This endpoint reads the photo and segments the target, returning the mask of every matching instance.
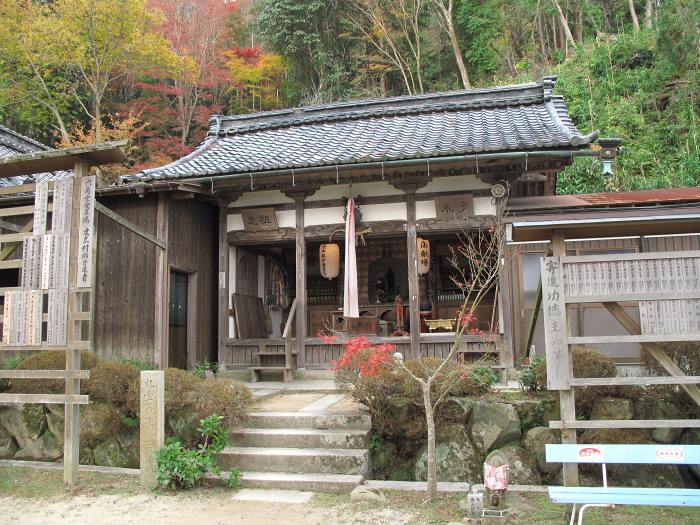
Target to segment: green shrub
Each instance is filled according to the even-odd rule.
[[[424,438],[426,432],[422,390],[418,382],[400,367],[396,366],[390,369],[383,368],[371,375],[344,374],[342,380],[353,399],[367,407],[372,417],[372,426],[374,431],[381,436],[395,436],[411,440]],[[448,389],[447,397],[467,397],[483,395],[489,391],[494,377],[488,372],[481,370],[486,367],[476,367],[456,362],[449,362],[441,372],[440,376],[433,382],[432,401],[436,401],[440,392]],[[405,362],[406,368],[417,377],[424,379],[433,374],[443,359],[426,357]],[[450,415],[441,402],[435,409],[435,422],[437,427],[447,423]]]
[[[544,384],[540,382],[541,372],[540,370],[545,367],[545,359],[541,356],[536,356],[527,364],[523,366],[520,372],[520,382],[523,389],[533,393],[546,389],[546,380]]]
[[[681,369],[687,375],[691,376],[700,375],[700,343],[696,342],[674,342],[660,344],[670,357]],[[645,395],[649,397],[654,397],[667,400],[680,407],[691,418],[700,416],[700,408],[679,385],[654,385],[646,388]],[[647,369],[653,373],[660,375],[667,375],[667,373],[651,355],[642,348],[641,355],[642,361]]]
[[[187,489],[192,488],[199,484],[206,473],[210,472],[217,474],[221,471],[215,465],[215,454],[229,445],[228,433],[222,422],[224,417],[213,414],[201,420],[199,430],[203,442],[195,449],[183,447],[178,439],[171,439],[166,446],[159,450],[156,457],[157,463],[157,481],[160,487],[171,489]],[[233,476],[233,470],[229,482]]]
[[[148,371],[157,369],[156,365],[151,361],[147,361],[131,358],[127,356],[121,355],[116,358],[116,362],[127,364],[132,366],[140,371]]]
[[[471,369],[469,375],[470,379],[483,388],[486,392],[490,390],[492,386],[499,382],[499,374],[493,369],[488,366],[476,366]]]
[[[191,407],[193,403],[195,387],[201,381],[191,373],[185,370],[174,368],[169,368],[164,370],[164,381],[165,409],[166,417],[186,407]],[[129,390],[127,394],[126,403],[128,413],[139,414],[140,396],[140,381],[136,381]]]
[[[124,429],[124,415],[115,405],[110,402],[92,402],[81,410],[80,441],[82,445],[91,447],[116,435]]]
[[[246,411],[252,400],[252,395],[250,390],[242,384],[234,380],[223,378],[216,378],[209,380],[201,381],[196,385],[194,393],[194,411],[197,417],[202,417],[206,414],[219,414],[223,419],[223,423],[230,427],[235,425],[241,421],[245,415]]]
[[[25,370],[65,370],[65,350],[48,350],[39,352],[28,357],[19,364],[18,369]],[[14,393],[45,394],[44,393],[52,394],[63,393],[65,390],[65,381],[58,379],[17,379],[12,382],[10,391]],[[81,369],[86,370],[92,370],[100,361],[94,354],[88,351],[81,351]]]
[[[571,352],[573,376],[577,378],[595,378],[616,377],[616,368],[614,360],[596,349],[585,347],[573,347]],[[589,416],[595,402],[600,397],[624,397],[635,398],[641,395],[642,389],[635,387],[624,387],[610,386],[608,387],[580,387],[575,389],[575,398],[577,415],[584,416]],[[544,366],[539,367],[536,372],[539,385],[547,385],[546,376],[547,369],[545,361]]]
[[[205,362],[195,364],[194,370],[194,374],[198,377],[202,379],[206,378],[206,371],[210,371],[215,374],[218,370],[218,363],[216,362],[203,361]]]
[[[22,361],[21,357],[12,356],[4,359],[0,365],[0,369],[5,370],[13,370],[17,368]],[[10,387],[10,380],[5,378],[0,378],[0,393],[7,391]]]
[[[102,362],[90,371],[90,378],[84,381],[82,390],[90,396],[91,400],[97,401],[110,402],[125,412],[134,413],[127,410],[127,402],[129,391],[134,389],[134,384],[139,383],[139,370],[130,364],[117,362]]]

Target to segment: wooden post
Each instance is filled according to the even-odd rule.
[[[296,317],[296,337],[297,359],[297,368],[305,368],[305,354],[306,320],[307,316],[306,305],[306,251],[304,231],[305,224],[304,217],[304,195],[295,199],[296,225],[296,255],[295,259],[296,279],[296,296],[297,300]]]
[[[222,366],[225,360],[226,342],[229,336],[229,277],[228,273],[229,265],[229,247],[227,239],[227,219],[229,199],[223,199],[218,202],[219,211],[218,260],[218,361]]]
[[[164,428],[165,424],[164,407],[164,371],[141,371],[140,376],[140,407],[139,411],[140,427],[140,446],[139,450],[140,462],[140,483],[145,488],[153,488],[156,482],[156,453],[164,444]]]
[[[297,302],[296,313],[296,334],[297,368],[303,369],[305,365],[305,346],[307,315],[306,302],[306,248],[305,239],[304,200],[318,189],[318,186],[298,186],[284,192],[287,197],[292,198],[295,202],[295,228],[296,254],[295,258],[296,272],[296,298]]]
[[[89,175],[90,164],[87,160],[80,159],[75,162],[71,214],[71,228],[69,256],[68,307],[67,311],[68,323],[67,328],[66,371],[76,371],[81,369],[80,345],[76,344],[77,338],[76,321],[73,314],[77,313],[77,291],[76,278],[78,270],[78,250],[80,219],[80,206],[81,184],[82,178]],[[80,378],[71,379],[66,379],[64,392],[67,398],[65,405],[64,420],[65,429],[64,440],[64,482],[72,487],[77,483],[79,466],[80,409],[80,405],[71,402],[69,396],[80,395]]]
[[[162,192],[157,195],[156,226],[155,236],[166,242],[166,249],[157,249],[156,256],[155,308],[154,359],[157,366],[162,369],[167,368],[168,364],[168,315],[169,281],[167,240],[168,234],[168,203],[167,196]]]
[[[406,222],[407,240],[408,282],[409,292],[409,325],[411,341],[411,353],[414,358],[420,357],[421,353],[420,344],[420,305],[418,267],[416,221],[415,188],[406,188],[407,224]]]
[[[559,390],[560,402],[560,416],[562,421],[573,421],[576,419],[575,410],[575,397],[573,388],[571,387],[567,390]],[[563,463],[563,478],[564,486],[578,486],[579,482],[578,473],[578,465],[574,463]],[[552,252],[553,256],[566,256],[565,239],[563,231],[559,230],[555,230],[552,236],[551,241]],[[576,444],[576,431],[571,429],[562,429],[562,444]],[[571,359],[569,363],[570,370],[568,370],[569,377],[573,377],[572,369],[573,363]],[[568,318],[567,314],[567,320],[566,333],[569,334]],[[564,350],[569,351],[568,347]]]

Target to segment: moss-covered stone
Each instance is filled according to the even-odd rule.
[[[634,406],[632,400],[608,397],[604,398],[598,399],[594,403],[591,415],[591,420],[627,420],[632,419],[634,411]]]
[[[96,465],[116,467],[127,467],[129,464],[129,459],[128,455],[121,447],[116,437],[112,437],[95,445],[93,449],[94,461]]]
[[[43,461],[55,461],[59,459],[63,456],[63,447],[56,437],[52,433],[47,431],[38,439],[30,442],[24,447],[19,450],[15,455],[15,459]]]
[[[664,419],[682,419],[686,417],[680,409],[666,400],[654,398],[644,398],[634,401],[634,415],[635,419],[663,420]],[[652,440],[662,443],[672,443],[676,442],[682,433],[683,429],[671,428],[656,428],[652,430]]]
[[[437,477],[438,481],[442,481],[478,483],[481,479],[481,465],[478,452],[465,431],[461,428],[456,428],[449,432],[450,438],[438,436],[436,447]],[[427,477],[427,444],[418,456],[414,470],[414,479],[418,481],[425,481]]]
[[[123,427],[124,414],[117,409],[112,403],[96,402],[86,406],[81,409],[80,440],[85,446],[93,446],[99,442],[117,434]]]
[[[129,468],[139,468],[140,439],[138,431],[130,431],[132,432],[122,433],[117,436],[117,440],[126,460],[126,466]]]
[[[508,458],[509,472],[509,484],[534,485],[538,485],[542,484],[542,478],[537,468],[537,463],[535,457],[527,450],[516,443],[512,443],[498,449]]]
[[[47,413],[46,417],[48,429],[57,439],[62,446],[64,439],[64,417],[56,415],[55,413]]]
[[[545,409],[543,403],[539,400],[532,399],[530,400],[517,400],[512,402],[520,420],[521,426],[521,431],[524,432],[534,427],[542,426],[544,424],[543,417]]]
[[[79,453],[79,463],[82,465],[91,465],[95,464],[93,452],[92,448],[84,446],[80,446]]]
[[[0,409],[0,423],[13,437],[20,448],[25,448],[32,442],[39,438],[46,428],[46,422],[43,405],[31,404],[21,406],[5,408]]]
[[[4,429],[5,428],[0,427],[0,459],[8,459],[14,456],[18,449],[17,445],[14,439],[10,433]]]
[[[474,406],[468,426],[468,430],[471,440],[484,457],[489,451],[513,441],[518,441],[521,436],[521,427],[520,420],[513,406],[509,404],[486,401],[477,401]]]
[[[561,432],[555,429],[551,429],[547,427],[534,427],[526,432],[522,440],[522,446],[534,456],[539,471],[550,477],[557,474],[562,468],[561,463],[550,463],[546,462],[545,449],[545,444],[555,444],[561,442]]]

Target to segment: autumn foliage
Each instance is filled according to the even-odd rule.
[[[343,374],[348,374],[364,377],[368,377],[375,376],[383,372],[389,371],[392,367],[392,354],[396,349],[395,345],[386,343],[378,344],[371,343],[366,336],[360,336],[348,340],[345,344],[345,349],[339,360],[332,362],[332,369],[338,373]]]

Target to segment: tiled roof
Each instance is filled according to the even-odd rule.
[[[4,126],[0,125],[0,158],[21,155],[41,151],[50,150],[51,148],[32,139],[16,132]],[[27,176],[4,178],[0,178],[0,186],[10,186],[33,182],[37,182],[43,180],[56,180],[67,177],[72,176],[72,172],[60,170],[53,172],[36,174]]]
[[[579,132],[569,117],[562,98],[551,94],[555,78],[549,77],[542,82],[492,88],[346,102],[237,116],[214,116],[210,121],[208,137],[196,151],[170,164],[141,172],[140,179],[166,179],[322,166],[329,166],[367,162],[443,157],[484,152],[526,151],[583,147],[595,139],[598,133],[585,135]]]
[[[550,210],[580,208],[593,208],[631,206],[644,206],[678,204],[686,202],[700,202],[700,187],[676,188],[644,190],[621,192],[592,193],[588,194],[527,197],[509,199],[508,208],[510,212],[521,212],[541,210]]]

